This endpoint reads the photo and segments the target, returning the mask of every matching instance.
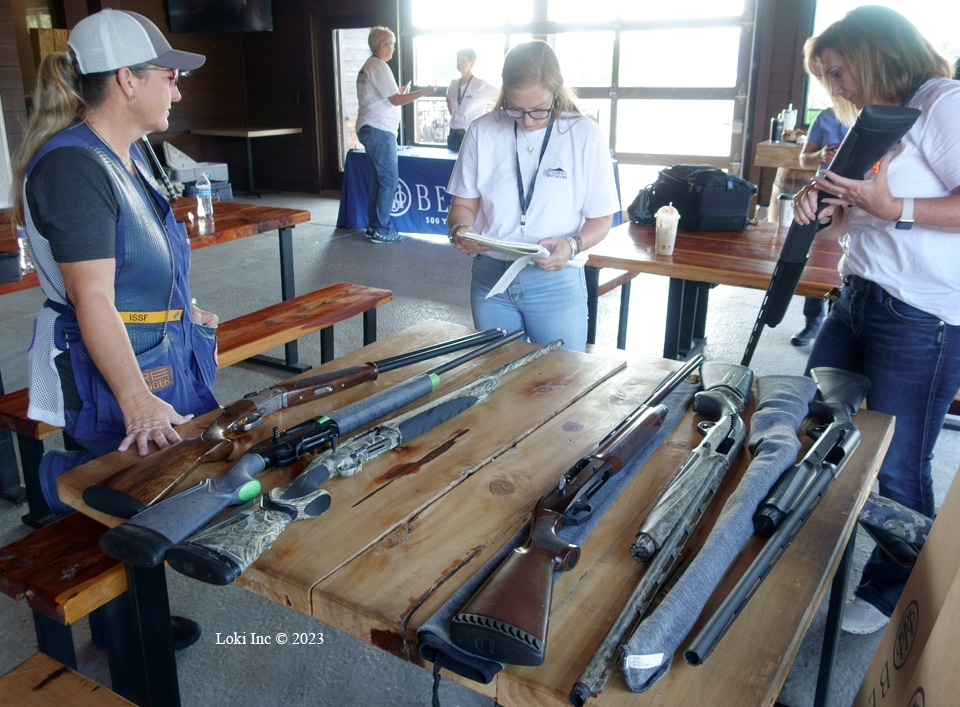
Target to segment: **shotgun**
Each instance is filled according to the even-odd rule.
[[[200,463],[226,460],[234,450],[234,442],[229,435],[254,428],[270,413],[308,402],[378,378],[379,374],[449,353],[501,339],[506,333],[503,329],[490,329],[392,357],[265,388],[228,405],[200,436],[187,439],[139,460],[84,490],[83,499],[90,507],[117,517],[130,518],[165,495]]]
[[[646,569],[568,695],[569,702],[577,707],[582,707],[591,696],[598,696],[613,670],[617,654],[636,623],[641,619],[679,562],[681,553],[724,476],[741,450],[746,436],[746,427],[742,415],[751,392],[753,374],[750,369],[732,364],[704,363],[701,367],[701,380],[704,387],[694,398],[693,410],[707,419],[697,425],[705,437],[681,465],[678,471],[660,494],[642,524],[630,551],[634,559],[645,564]]]
[[[558,348],[563,342],[557,340],[522,356],[436,400],[367,430],[348,441],[339,443],[337,451],[329,450],[317,455],[290,486],[276,488],[260,497],[259,503],[243,507],[212,524],[170,550],[166,558],[171,567],[188,576],[211,584],[222,585],[231,583],[271,546],[284,530],[293,522],[317,517],[325,512],[330,504],[329,493],[320,486],[332,476],[353,476],[360,472],[364,463],[425,433],[486,399],[499,387],[502,377]]]
[[[844,434],[819,436],[801,462],[785,471],[781,478],[791,479],[798,475],[806,480],[799,495],[785,511],[760,551],[713,614],[689,644],[682,656],[689,665],[700,665],[714,652],[717,645],[816,508],[834,478],[838,475],[860,443],[860,433],[850,419],[860,407],[869,389],[869,379],[859,374],[835,368],[821,367],[810,370],[810,376],[816,381],[822,402],[811,403],[810,415],[843,428]],[[806,460],[816,460],[815,468],[807,464]]]
[[[328,444],[335,449],[339,437],[357,430],[381,417],[430,394],[440,383],[440,375],[520,337],[525,331],[517,330],[455,359],[340,409],[299,424],[283,433],[275,427],[272,437],[252,447],[242,455],[225,475],[204,481],[145,509],[131,519],[107,531],[100,539],[101,549],[110,556],[135,565],[152,567],[160,564],[171,547],[187,538],[205,525],[227,506],[252,500],[260,494],[260,484],[253,476],[270,467],[286,466],[307,453]]]
[[[699,354],[675,372],[664,378],[647,399],[636,408],[607,435],[590,454],[579,460],[537,502],[530,521],[530,529],[524,545],[511,552],[453,618],[450,629],[452,643],[464,650],[501,662],[522,665],[542,665],[544,658],[554,573],[571,570],[579,561],[580,547],[566,543],[556,534],[564,525],[581,523],[591,515],[590,499],[612,475],[618,472],[641,449],[660,427],[668,411],[661,401],[701,364],[703,357]]]
[[[867,105],[861,111],[854,125],[845,137],[831,162],[829,169],[841,176],[852,179],[862,179],[867,171],[898,143],[919,117],[920,111],[912,108],[882,105]],[[802,226],[795,221],[790,226],[741,361],[742,365],[749,366],[764,326],[776,327],[782,320],[806,265],[814,238],[821,227],[816,220]],[[823,207],[823,198],[831,195],[820,192],[818,211]]]

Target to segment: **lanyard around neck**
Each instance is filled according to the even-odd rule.
[[[545,151],[550,138],[554,122],[554,117],[552,113],[546,129],[538,161],[536,170],[534,174],[528,192],[524,191],[522,174],[519,160],[518,125],[515,120],[514,127],[515,139],[517,142],[516,157],[516,173],[520,207],[521,211],[521,221],[520,223],[521,235],[525,233],[526,218],[526,214],[532,201],[537,178]]]
[[[473,76],[472,73],[466,84],[461,91],[458,82],[458,98],[457,100],[458,106],[461,105],[469,86],[472,80]],[[462,78],[460,82],[462,84]]]

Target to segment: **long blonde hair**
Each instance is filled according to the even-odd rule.
[[[65,128],[76,119],[83,119],[87,111],[105,102],[109,94],[110,84],[116,80],[116,71],[101,72],[81,75],[76,70],[76,61],[72,51],[50,53],[42,60],[37,72],[32,105],[23,141],[12,159],[13,180],[11,185],[14,222],[21,227],[25,225],[23,197],[23,187],[27,168],[41,147],[54,135]],[[142,64],[129,68],[138,76],[142,75]]]

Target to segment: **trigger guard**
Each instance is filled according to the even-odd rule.
[[[577,503],[568,510],[564,515],[564,525],[577,526],[589,519],[593,512],[592,507],[587,503]]]
[[[255,411],[230,426],[229,429],[233,431],[247,431],[255,428],[262,424],[264,418],[260,412]]]

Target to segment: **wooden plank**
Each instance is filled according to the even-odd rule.
[[[294,524],[264,556],[241,577],[240,583],[259,594],[308,614],[327,616],[312,587],[336,572],[336,586],[353,581],[337,570],[349,563],[345,574],[354,577],[354,559],[375,543],[410,548],[419,541],[411,524],[443,497],[445,508],[458,505],[447,501],[448,493],[496,457],[512,454],[512,446],[556,415],[563,417],[569,405],[622,367],[625,363],[559,350],[509,375],[490,399],[431,431],[368,463],[357,477],[331,479],[325,485],[333,499],[332,508],[320,518]],[[348,593],[365,606],[393,594],[395,575],[376,572],[379,582],[362,581]],[[489,370],[518,356],[516,348],[483,368]],[[409,589],[398,588],[398,599],[405,602]]]
[[[4,695],[3,702],[24,707],[48,707],[58,705],[71,705],[71,707],[118,706],[133,704],[110,690],[42,653],[37,653],[0,678],[0,694]]]
[[[71,513],[0,549],[0,591],[16,599],[26,598],[31,608],[68,626],[126,591],[127,581],[123,563],[101,552],[98,542],[106,527],[92,519],[77,513]]]
[[[392,301],[392,293],[388,290],[344,283],[336,283],[329,286],[233,319],[223,323],[218,329],[218,367],[223,368],[343,321]]]
[[[391,533],[331,577],[318,583],[314,591],[315,617],[369,642],[377,632],[392,631],[395,645],[412,645],[416,629],[519,530],[530,514],[537,498],[647,396],[668,371],[680,366],[666,361],[656,366],[621,368],[611,377],[590,385],[589,392],[549,419],[503,453],[490,460],[436,504],[395,526]],[[362,576],[378,576],[376,585],[359,581]],[[500,411],[509,410],[512,417],[513,406],[497,404]],[[398,624],[408,627],[405,636],[397,631]]]
[[[0,427],[11,430],[24,437],[40,440],[58,432],[60,429],[43,422],[27,419],[26,414],[29,401],[29,388],[24,388],[0,396]]]

